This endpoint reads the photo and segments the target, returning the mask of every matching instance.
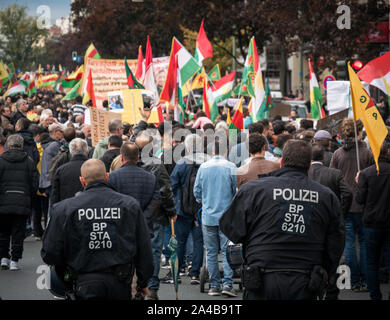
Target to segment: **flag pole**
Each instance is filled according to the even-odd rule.
[[[358,141],[357,130],[356,121],[354,121],[354,126],[355,136],[356,150],[357,160],[357,164],[358,172],[360,172],[360,161],[359,154]]]

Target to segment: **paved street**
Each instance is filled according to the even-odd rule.
[[[39,265],[43,264],[40,257],[41,241],[35,241],[31,238],[25,239],[24,257],[20,264],[22,269],[18,272],[4,271],[0,271],[0,297],[5,300],[54,300],[49,291],[37,289],[36,283],[39,276],[36,272]],[[243,293],[240,293],[238,298],[211,297],[204,293],[200,293],[199,285],[195,286],[190,284],[189,277],[182,277],[182,283],[179,288],[179,299],[184,300],[236,300],[241,299]],[[348,290],[344,290],[339,297],[343,300],[369,300],[369,293],[354,293]],[[175,300],[175,293],[173,285],[162,284],[159,293],[161,299],[170,300]],[[382,285],[384,297],[387,297],[390,291],[390,285]],[[163,276],[169,271],[166,269],[162,269],[161,276]],[[234,288],[238,289],[237,284]],[[208,288],[208,284],[206,284],[206,289]]]

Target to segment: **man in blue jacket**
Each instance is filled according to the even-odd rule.
[[[206,249],[207,259],[207,267],[209,272],[210,282],[210,289],[208,294],[212,296],[222,295],[221,294],[233,297],[238,296],[233,288],[233,272],[227,260],[226,251],[228,239],[221,231],[219,227],[219,220],[226,209],[229,207],[236,192],[236,173],[237,167],[231,162],[226,159],[228,147],[227,146],[227,138],[222,136],[221,139],[215,138],[214,152],[215,156],[210,160],[202,164],[198,171],[194,187],[194,194],[197,201],[202,204],[202,227],[203,237]],[[222,280],[223,287],[221,292],[221,284],[220,273],[218,263],[218,252],[221,248],[223,270],[224,276]]]

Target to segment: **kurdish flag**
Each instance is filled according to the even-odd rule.
[[[129,89],[144,89],[144,85],[143,87],[141,83],[139,83],[133,74],[129,66],[128,65],[126,57],[125,58],[125,65],[127,82],[129,87]]]
[[[84,87],[83,94],[83,99],[82,104],[86,105],[85,104],[89,101],[92,100],[93,106],[93,108],[96,108],[96,101],[94,92],[92,74],[92,70],[89,70],[89,72],[87,80]]]
[[[173,37],[166,80],[159,99],[168,103],[175,111],[175,121],[183,121],[185,116],[184,108],[185,109],[182,92],[182,87],[201,67],[193,57],[177,39]]]
[[[135,75],[136,79],[142,84],[145,78],[145,74],[146,70],[145,65],[145,61],[143,58],[142,50],[142,46],[139,46],[138,58],[137,63],[137,67]]]
[[[361,80],[366,82],[378,88],[388,95],[390,97],[390,50],[387,53],[368,62],[357,74]]]
[[[84,64],[86,64],[88,58],[100,59],[101,58],[92,42],[85,53]]]
[[[196,43],[195,58],[197,61],[199,65],[201,65],[203,60],[214,55],[213,54],[212,46],[208,39],[204,29],[204,18],[201,23],[200,29],[197,38]]]
[[[212,87],[213,94],[217,103],[223,102],[229,98],[231,94],[233,87],[235,75],[235,71],[223,77],[219,80],[215,82],[214,83]]]
[[[222,103],[230,97],[233,86],[235,76],[235,72],[232,72],[214,83],[211,88],[207,84],[207,90],[203,92],[206,93],[206,98],[204,97],[208,102],[210,118],[213,123],[218,116],[219,112],[218,111],[218,103]],[[204,102],[204,109],[207,114],[206,106]]]
[[[41,86],[43,87],[50,86],[53,88],[55,87],[56,83],[59,78],[59,75],[57,74],[50,74],[46,76],[43,76],[42,78],[42,82]]]
[[[376,165],[377,170],[379,175],[378,157],[379,158],[381,146],[387,135],[388,131],[380,114],[377,108],[364,88],[357,75],[348,62],[348,67],[351,91],[352,107],[355,121],[361,119],[364,125],[369,141],[370,146]]]
[[[323,99],[321,93],[316,76],[315,75],[312,64],[312,62],[309,58],[310,81],[310,98],[311,110],[312,118],[315,119],[325,118],[325,115],[321,107],[321,106]]]
[[[221,76],[219,64],[216,64],[210,71],[208,74],[208,79],[212,81],[216,81],[221,79]]]
[[[4,97],[17,95],[18,94],[24,94],[26,91],[26,86],[23,85],[18,82],[13,83],[15,84],[10,85],[10,86],[4,95]]]
[[[62,87],[67,88],[72,88],[77,84],[79,80],[81,80],[83,75],[84,69],[84,65],[83,65],[74,72],[67,78],[62,80]]]
[[[242,104],[243,100],[243,97],[241,97],[236,106],[235,105],[236,110],[232,119],[231,120],[227,119],[228,126],[229,128],[229,140],[232,141],[237,141],[237,136],[238,132],[243,130],[244,129],[243,108]],[[228,107],[228,116],[230,119],[230,112]],[[228,123],[229,120],[230,123]]]

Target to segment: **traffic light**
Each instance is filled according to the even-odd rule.
[[[358,60],[351,60],[351,65],[353,69],[357,72],[363,68],[363,64],[362,61]]]
[[[360,71],[363,67],[364,66],[363,62],[357,59],[348,59],[344,60],[340,60],[336,61],[336,67],[337,65],[336,72],[336,79],[339,80],[343,80],[348,81],[349,79],[348,66],[348,61],[350,62],[351,66],[354,70],[356,72]]]
[[[77,52],[72,52],[72,59],[73,61],[77,61]]]
[[[336,80],[348,80],[348,74],[347,61],[349,60],[340,60],[336,61],[336,63],[337,68],[336,69]]]

